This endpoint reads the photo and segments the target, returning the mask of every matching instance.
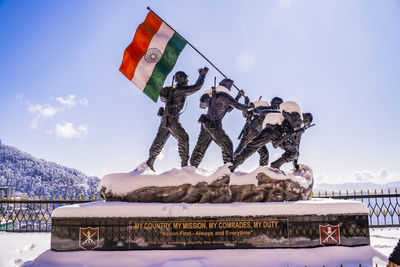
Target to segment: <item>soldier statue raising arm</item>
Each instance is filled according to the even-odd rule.
[[[160,108],[158,115],[161,116],[161,122],[156,136],[149,151],[149,157],[146,163],[153,171],[154,169],[154,163],[156,158],[162,150],[167,140],[171,134],[178,142],[178,150],[181,161],[181,167],[187,166],[189,158],[189,137],[179,121],[180,112],[183,109],[186,97],[198,91],[203,85],[208,70],[207,66],[203,68],[199,69],[199,77],[194,85],[188,85],[188,76],[185,72],[181,71],[176,72],[175,76],[176,84],[175,86],[168,86],[161,89],[160,96],[160,100],[165,103],[165,108]]]

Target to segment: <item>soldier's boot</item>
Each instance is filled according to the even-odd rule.
[[[296,159],[294,160],[293,161],[293,165],[296,171],[298,171],[300,167],[298,163],[298,160]]]
[[[237,167],[238,165],[236,160],[234,159],[233,158],[232,165],[227,168],[229,168],[231,173],[233,173]]]
[[[186,158],[188,159],[182,159],[181,162],[181,167],[189,166],[188,165],[188,160],[190,159]]]
[[[149,157],[147,161],[146,160],[146,164],[151,170],[156,171],[154,170],[154,166],[153,166],[155,161],[155,157]]]
[[[281,166],[287,162],[282,156],[281,158],[280,158],[277,160],[271,163],[271,167],[273,168],[280,169]]]

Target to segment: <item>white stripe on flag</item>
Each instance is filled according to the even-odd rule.
[[[147,83],[150,78],[155,67],[158,62],[149,63],[144,59],[145,53],[137,65],[132,81],[142,92],[145,88]],[[161,56],[162,56],[169,41],[172,37],[174,33],[172,29],[163,22],[160,27],[157,33],[153,37],[149,45],[149,49],[152,48],[156,48],[161,51]]]

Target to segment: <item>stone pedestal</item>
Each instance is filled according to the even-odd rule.
[[[346,201],[314,199],[309,201],[286,202],[280,203],[242,203],[220,204],[169,204],[147,203],[99,202],[62,207],[55,210],[52,215],[51,249],[57,251],[94,250],[135,250],[158,249],[197,249],[250,248],[298,248],[339,245],[344,246],[352,246],[369,245],[368,211],[364,204],[354,201]]]

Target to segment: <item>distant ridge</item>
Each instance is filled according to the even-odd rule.
[[[46,195],[51,196],[67,196],[91,195],[97,193],[97,189],[100,179],[94,176],[90,177],[75,169],[66,167],[59,164],[36,158],[27,153],[20,150],[14,147],[6,145],[0,141],[0,186],[15,186],[16,192],[25,193],[29,195],[44,196]]]

